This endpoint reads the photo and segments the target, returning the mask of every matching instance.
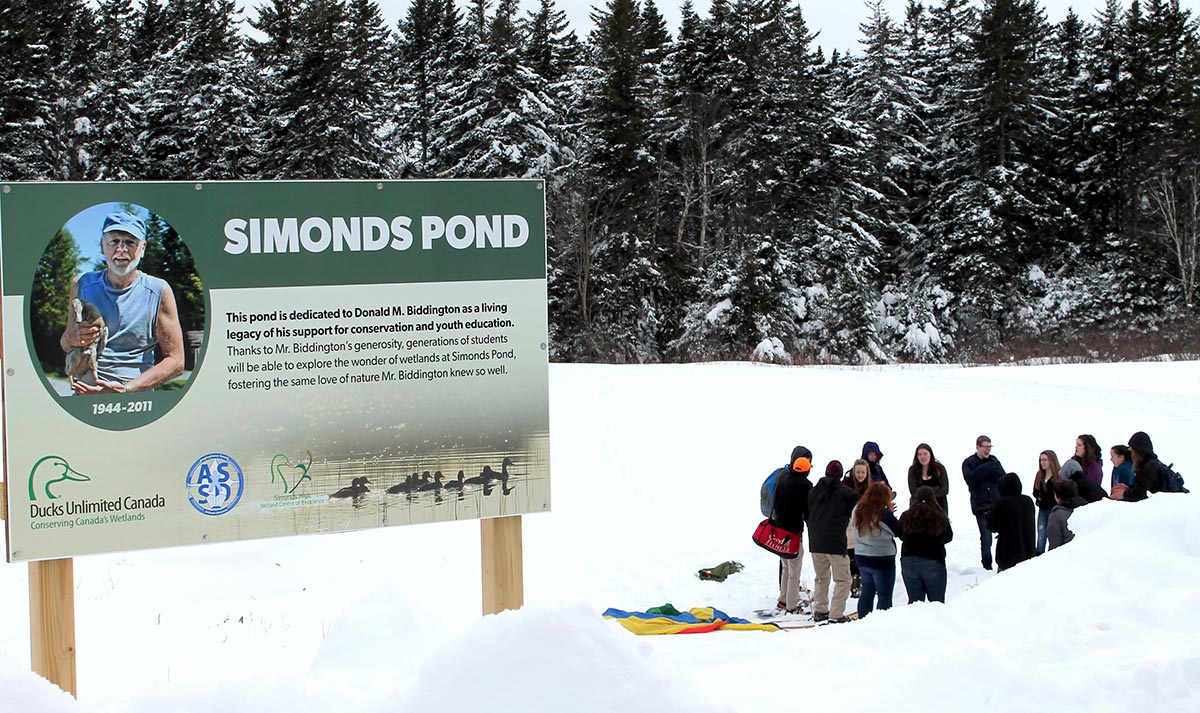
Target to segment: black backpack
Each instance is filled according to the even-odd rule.
[[[1184,486],[1184,477],[1173,469],[1174,464],[1164,465],[1160,463],[1160,492],[1169,493],[1187,493],[1191,492]]]

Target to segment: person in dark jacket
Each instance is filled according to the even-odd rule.
[[[1147,433],[1138,431],[1131,436],[1128,445],[1132,455],[1134,475],[1133,483],[1125,492],[1123,499],[1131,502],[1145,500],[1150,493],[1157,493],[1161,491],[1162,485],[1161,463],[1154,451],[1152,442]]]
[[[1044,553],[1046,549],[1046,529],[1050,513],[1057,503],[1054,491],[1054,484],[1060,480],[1060,462],[1054,450],[1043,450],[1039,456],[1039,466],[1034,478],[1033,491],[1033,497],[1037,506],[1037,531],[1036,550],[1039,555]]]
[[[963,476],[969,489],[972,511],[975,515],[980,536],[981,564],[985,569],[992,570],[992,534],[988,528],[986,518],[989,511],[998,498],[997,486],[1000,479],[1005,472],[998,459],[991,456],[992,443],[988,436],[982,435],[976,439],[976,453],[964,460],[962,467]]]
[[[1074,534],[1068,527],[1068,520],[1076,509],[1088,504],[1086,500],[1078,496],[1076,482],[1069,480],[1059,480],[1054,487],[1055,495],[1058,502],[1051,512],[1047,532],[1048,548],[1052,550],[1074,539]]]
[[[912,464],[908,472],[908,484],[910,492],[910,502],[915,500],[916,494],[920,487],[927,486],[933,489],[939,505],[943,512],[948,512],[947,496],[948,492],[948,475],[945,467],[935,457],[930,446],[924,442],[916,447]]]
[[[1036,555],[1035,542],[1035,516],[1033,499],[1021,492],[1022,486],[1019,476],[1014,473],[1008,473],[1001,478],[998,486],[999,498],[986,516],[988,528],[997,533],[997,541],[995,560],[999,572],[1008,569]]]
[[[864,443],[862,450],[861,458],[867,462],[869,467],[871,482],[883,482],[890,487],[890,483],[880,464],[883,455],[877,443],[869,441]]]
[[[945,545],[952,540],[953,534],[949,520],[937,501],[934,490],[926,485],[917,489],[910,507],[899,519],[900,536],[903,542],[901,549],[901,566],[903,579],[910,603],[924,600],[944,602],[947,583],[946,556]]]
[[[808,495],[812,487],[809,477],[812,454],[806,447],[798,446],[792,450],[791,466],[776,483],[775,496],[771,517],[772,524],[800,538],[801,548],[796,558],[781,558],[782,566],[779,601],[788,613],[800,613],[800,580],[803,558],[803,531],[808,515]]]
[[[841,473],[828,473],[815,484],[809,494],[809,510],[808,514],[809,542],[815,573],[813,600],[814,621],[848,622],[845,612],[851,581],[847,551],[847,532],[851,513],[857,501],[854,491],[840,482]],[[833,596],[828,596],[831,578],[834,584]]]
[[[1075,483],[1079,496],[1089,503],[1096,502],[1109,496],[1099,484],[1087,477],[1078,461],[1071,459],[1064,464],[1059,473],[1061,479],[1068,480]]]

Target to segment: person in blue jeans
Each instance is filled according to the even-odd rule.
[[[859,500],[851,517],[851,527],[856,540],[855,556],[860,573],[862,588],[857,607],[859,619],[865,618],[877,605],[880,610],[891,608],[896,576],[896,553],[895,537],[900,525],[893,513],[894,507],[892,490],[886,483],[879,481],[871,484]]]
[[[1007,473],[996,457],[991,456],[992,444],[991,439],[985,435],[980,435],[976,441],[976,453],[965,459],[962,465],[962,472],[970,493],[970,501],[980,534],[981,562],[984,569],[991,570],[993,565],[992,546],[992,534],[987,525],[987,517],[988,513],[999,497],[998,486],[999,480]]]
[[[947,583],[946,556],[945,545],[952,540],[953,534],[948,517],[941,508],[935,491],[927,486],[921,486],[914,494],[912,505],[899,519],[899,535],[903,542],[900,554],[902,575],[910,602],[927,601],[944,602]]]
[[[1035,549],[1038,555],[1042,554],[1046,551],[1047,537],[1046,533],[1050,513],[1057,504],[1054,492],[1054,486],[1060,479],[1060,463],[1054,450],[1043,450],[1039,456],[1039,467],[1034,479],[1033,490],[1033,497],[1038,509],[1036,541]]]

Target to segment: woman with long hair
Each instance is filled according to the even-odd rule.
[[[1077,437],[1075,448],[1075,454],[1072,459],[1079,463],[1084,473],[1084,477],[1098,485],[1102,485],[1103,479],[1103,468],[1100,448],[1094,436],[1087,434],[1082,434]]]
[[[851,524],[856,541],[855,554],[862,582],[862,593],[858,600],[858,617],[863,618],[875,608],[877,598],[879,610],[891,608],[896,575],[895,560],[897,552],[895,538],[899,524],[893,512],[894,507],[892,490],[885,482],[879,481],[870,484],[859,500],[851,517]]]
[[[948,512],[947,496],[949,479],[945,467],[935,457],[930,446],[925,443],[920,443],[915,450],[913,460],[908,472],[908,484],[910,492],[910,500],[914,498],[918,489],[925,486],[932,488],[943,512]]]
[[[843,479],[842,484],[852,489],[858,498],[861,498],[871,483],[870,470],[870,465],[864,458],[855,460]],[[850,565],[852,579],[850,596],[856,598],[861,597],[861,574],[858,568],[855,556],[855,537],[852,527],[847,527],[847,534],[848,547],[847,554]]]
[[[938,504],[934,490],[926,485],[917,489],[910,507],[899,519],[899,535],[902,539],[901,560],[902,575],[910,603],[918,601],[929,601],[944,602],[947,580],[945,544],[952,540],[953,534],[948,517]]]
[[[1034,499],[1038,509],[1037,522],[1036,549],[1037,554],[1042,554],[1046,551],[1047,539],[1047,527],[1050,513],[1057,503],[1054,488],[1054,484],[1060,480],[1060,463],[1054,450],[1043,450],[1039,456],[1039,466],[1034,478],[1033,491]]]
[[[871,483],[870,472],[870,467],[867,461],[861,458],[854,461],[851,468],[846,474],[842,481],[843,484],[854,490],[857,496],[861,498]]]

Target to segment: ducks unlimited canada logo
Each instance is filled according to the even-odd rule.
[[[122,496],[110,500],[70,497],[79,488],[73,484],[91,484],[91,477],[73,468],[65,458],[57,455],[47,455],[36,461],[31,469],[28,481],[28,495],[30,502],[31,530],[72,529],[77,526],[103,525],[141,521],[145,519],[145,510],[165,508],[166,499],[157,494],[151,497]]]

